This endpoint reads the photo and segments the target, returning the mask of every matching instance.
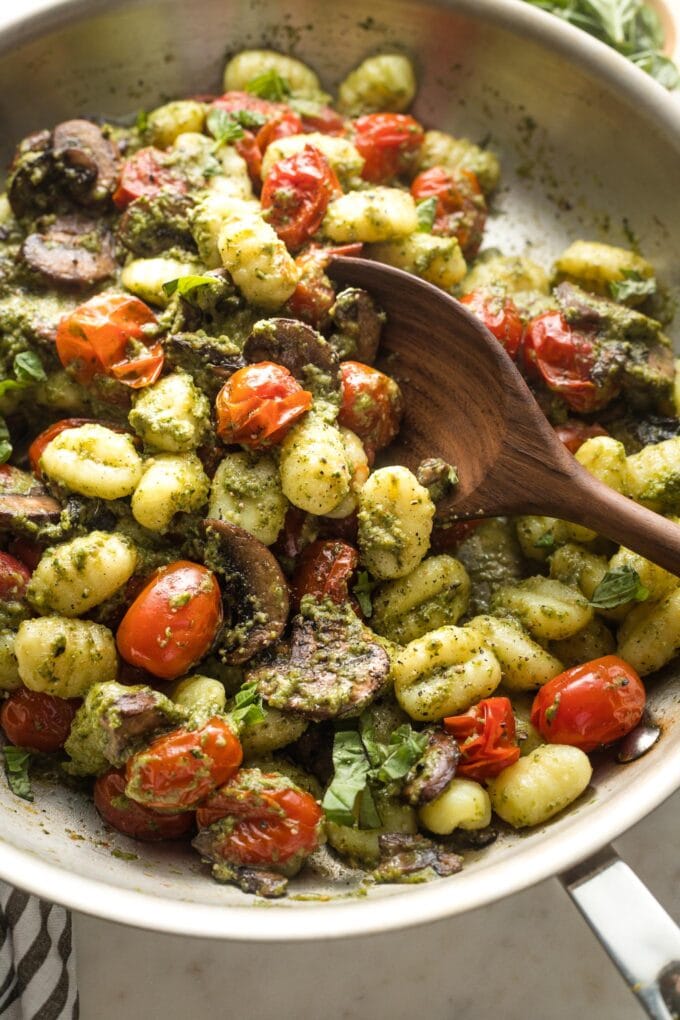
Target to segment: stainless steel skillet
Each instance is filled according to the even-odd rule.
[[[592,237],[624,244],[633,234],[667,286],[680,289],[675,240],[680,234],[676,169],[680,152],[680,108],[660,88],[601,45],[516,0],[453,0],[446,4],[375,0],[370,12],[357,0],[331,5],[312,0],[296,0],[283,12],[275,0],[126,0],[64,0],[32,16],[3,15],[6,24],[0,31],[0,118],[4,158],[27,132],[83,112],[120,116],[172,96],[217,89],[226,52],[262,43],[293,52],[313,65],[330,87],[365,54],[386,46],[407,49],[417,60],[421,87],[415,113],[428,124],[489,141],[503,159],[503,181],[487,241],[509,252],[527,252],[546,264],[574,237]],[[476,907],[577,865],[646,814],[680,785],[680,671],[673,669],[652,684],[651,709],[664,728],[663,739],[643,758],[624,768],[607,759],[598,764],[591,790],[574,809],[532,834],[505,836],[454,878],[419,887],[376,887],[360,899],[320,879],[306,882],[305,897],[256,910],[240,893],[213,884],[190,852],[142,847],[108,834],[84,801],[64,788],[40,788],[34,805],[24,804],[0,787],[0,874],[14,883],[79,910],[124,923],[197,936],[263,941],[341,937],[422,923]],[[635,965],[628,963],[631,978],[642,982],[641,995],[664,1017],[654,980],[662,964],[680,956],[680,942],[670,942],[674,929],[640,953],[641,916]],[[606,904],[633,903],[624,864],[603,872],[614,891],[605,893]],[[575,896],[592,899],[603,884],[579,884]],[[307,898],[332,895],[330,903]]]

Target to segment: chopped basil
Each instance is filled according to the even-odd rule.
[[[644,278],[638,273],[634,271],[628,271],[624,273],[624,279],[620,281],[612,281],[609,285],[611,295],[614,300],[620,303],[623,303],[633,297],[643,297],[651,295],[656,292],[656,281],[654,277]]]
[[[258,693],[256,684],[252,682],[243,685],[234,697],[234,706],[228,714],[238,726],[251,726],[264,722],[265,716],[261,697]]]
[[[371,594],[378,582],[371,580],[367,571],[360,571],[357,577],[357,581],[352,590],[357,600],[365,618],[370,618],[373,611]]]
[[[387,745],[377,742],[374,737],[373,731],[367,728],[361,732],[361,736],[373,768],[372,774],[376,780],[385,784],[404,778],[424,752],[428,741],[427,735],[413,730],[409,723],[405,723],[392,732]]]
[[[602,609],[613,609],[632,600],[643,601],[649,597],[649,591],[642,583],[638,572],[629,566],[623,566],[607,572],[602,580],[597,586],[590,601],[592,607]]]
[[[206,125],[208,130],[215,140],[215,147],[217,150],[221,145],[244,138],[244,130],[237,118],[230,113],[222,109],[215,107],[208,113],[206,120]]]
[[[555,545],[555,538],[552,532],[548,531],[539,537],[534,543],[534,547],[539,548],[553,548]]]
[[[431,233],[435,221],[437,204],[437,198],[433,196],[422,200],[417,203],[418,232]]]
[[[367,787],[370,764],[361,737],[358,732],[351,730],[344,730],[335,733],[332,755],[334,770],[333,779],[324,796],[322,806],[329,820],[340,825],[355,826],[357,822],[355,811],[359,797]]]
[[[3,750],[5,761],[5,769],[9,787],[15,795],[28,801],[34,801],[28,769],[31,761],[31,752],[27,749],[11,745],[4,745]]]
[[[39,357],[34,352],[24,351],[17,354],[13,360],[13,366],[14,378],[7,378],[0,381],[0,396],[11,390],[22,389],[35,383],[44,381],[47,377]]]
[[[181,296],[186,298],[197,288],[210,285],[215,285],[220,282],[217,278],[208,276],[196,275],[188,275],[168,281],[163,284],[163,290],[167,296],[171,296],[176,292]]]
[[[278,73],[275,69],[270,69],[249,81],[246,86],[246,91],[261,98],[272,101],[282,101],[291,94],[291,89],[289,83],[282,77]]]

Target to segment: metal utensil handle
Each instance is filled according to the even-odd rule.
[[[680,929],[632,870],[609,845],[593,857],[560,876],[562,884],[597,936],[649,1016],[657,1020],[676,1020],[680,1015]]]

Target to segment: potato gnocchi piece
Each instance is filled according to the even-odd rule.
[[[227,454],[218,466],[211,484],[208,516],[213,519],[224,520],[243,528],[265,545],[273,545],[283,526],[289,503],[283,492],[277,465],[273,457],[267,454],[258,457],[246,452],[232,452]]]
[[[441,835],[448,835],[456,829],[473,830],[483,828],[491,823],[491,801],[487,792],[480,783],[464,778],[454,778],[439,796],[419,809],[418,815],[421,822],[430,832]]]
[[[141,459],[130,436],[118,433],[98,424],[88,424],[63,431],[45,447],[40,460],[40,468],[48,478],[72,491],[89,497],[111,500],[131,495],[140,481],[143,469]]]
[[[594,553],[574,543],[567,543],[552,553],[550,560],[550,577],[565,584],[578,587],[587,600],[591,599],[597,586],[601,583],[609,568],[605,557]]]
[[[609,571],[616,570],[626,567],[636,571],[642,585],[648,592],[647,598],[652,602],[660,600],[680,585],[680,579],[675,575],[669,572],[635,552],[621,546],[609,561]]]
[[[425,137],[418,161],[418,170],[423,170],[438,166],[442,166],[452,170],[466,170],[475,173],[482,189],[487,194],[497,187],[500,177],[500,166],[497,156],[489,150],[483,149],[465,138],[456,138],[447,133],[435,129],[425,132]]]
[[[177,100],[165,104],[151,111],[148,116],[145,134],[152,145],[164,149],[173,144],[178,136],[186,132],[202,132],[205,124],[206,114],[206,108],[204,104],[193,100]]]
[[[539,747],[504,770],[488,786],[492,807],[498,816],[515,828],[531,827],[544,823],[576,800],[586,789],[592,775],[592,767],[586,753],[575,747],[556,744],[547,744]]]
[[[174,684],[170,694],[172,701],[188,711],[192,717],[192,722],[205,721],[214,715],[223,713],[226,705],[226,691],[224,685],[218,680],[203,675],[195,674],[184,678]]]
[[[596,616],[584,628],[572,636],[559,641],[550,642],[550,650],[559,657],[567,668],[614,653],[616,649],[616,643],[613,635],[603,620]]]
[[[164,452],[176,453],[193,450],[201,443],[210,424],[210,405],[207,397],[195,384],[190,375],[179,370],[161,378],[153,384],[144,388],[133,398],[134,405],[128,416],[129,423],[146,445]]]
[[[160,454],[148,461],[141,479],[132,496],[131,507],[135,520],[144,527],[152,531],[161,532],[167,528],[176,513],[197,511],[207,502],[210,490],[210,482],[197,455],[192,453],[179,454]]]
[[[67,617],[80,616],[109,598],[127,582],[134,572],[138,561],[137,552],[132,542],[126,536],[98,531],[49,548],[44,553],[30,580],[27,591],[27,597],[32,606],[42,614],[56,614]]]
[[[16,655],[14,650],[16,634],[12,631],[5,630],[0,632],[0,691],[13,691],[22,686]]]
[[[211,180],[211,188],[203,193],[191,216],[191,229],[202,262],[211,270],[223,265],[218,244],[220,232],[228,221],[259,214],[259,204],[253,199],[249,199],[248,195],[238,195],[216,183],[224,178],[216,177]]]
[[[357,510],[359,494],[369,476],[370,472],[367,455],[362,442],[356,434],[349,429],[340,425],[339,430],[341,435],[350,477],[349,486],[350,490],[347,496],[335,507],[325,515],[332,519],[344,519]]]
[[[520,582],[513,586],[505,586],[496,592],[492,601],[492,612],[517,617],[534,638],[541,640],[557,640],[571,636],[583,628],[593,618],[593,609],[578,589],[553,579],[536,576]]]
[[[583,286],[586,290],[611,297],[610,284],[623,281],[630,273],[646,279],[654,276],[654,270],[650,263],[639,255],[627,249],[594,241],[576,240],[555,261],[555,273],[559,279],[566,279]],[[645,300],[643,295],[639,300]]]
[[[457,547],[456,556],[464,565],[469,575],[471,584],[470,601],[470,612],[474,614],[488,613],[492,594],[499,585],[513,582],[524,576],[525,566],[512,522],[501,518],[482,521]]]
[[[544,562],[549,558],[555,547],[569,542],[586,543],[594,541],[597,537],[596,532],[588,528],[554,518],[536,515],[526,515],[516,518],[516,527],[518,540],[525,556],[529,559]]]
[[[321,228],[324,235],[335,242],[373,242],[384,241],[414,233],[418,225],[415,201],[408,191],[397,188],[377,186],[363,191],[351,191],[330,202]]]
[[[207,195],[218,195],[231,198],[254,202],[255,200],[252,183],[246,162],[233,145],[225,144],[220,147],[215,154],[221,165],[222,172],[210,178],[207,185]]]
[[[443,237],[417,232],[399,239],[372,245],[367,253],[371,257],[392,266],[406,270],[447,291],[455,287],[465,276],[467,266],[456,237]]]
[[[680,589],[675,588],[659,602],[651,603],[645,602],[630,611],[618,633],[618,654],[643,677],[659,669],[673,658],[680,649]]]
[[[546,296],[550,295],[550,284],[548,274],[539,264],[524,256],[506,256],[494,254],[477,260],[463,282],[461,290],[465,292],[499,286],[509,295],[515,296],[533,292]]]
[[[443,554],[425,559],[406,576],[381,585],[373,595],[373,613],[370,620],[371,627],[379,634],[398,644],[405,644],[441,626],[455,624],[467,610],[470,590],[470,582],[467,572],[461,563],[451,556]]]
[[[70,619],[59,616],[47,616],[24,621],[20,626],[16,636],[14,649],[22,682],[29,689],[63,698],[83,697],[94,683],[104,683],[116,679],[118,662],[114,636],[107,627],[87,620]]]
[[[258,723],[244,726],[241,730],[239,736],[246,760],[270,753],[284,747],[298,739],[309,725],[309,721],[303,717],[289,712],[284,712],[270,706],[264,706],[265,719]]]
[[[272,227],[257,212],[249,211],[225,222],[219,232],[217,245],[223,265],[231,275],[234,283],[246,300],[264,309],[277,309],[291,296],[298,283],[300,272],[294,260]]]
[[[310,145],[322,153],[337,176],[340,183],[345,189],[358,183],[365,161],[354,144],[348,139],[336,136],[312,132],[307,134],[293,135],[274,140],[268,146],[263,158],[261,174],[263,182],[275,164],[283,159],[298,153]]]
[[[656,444],[645,446],[643,449],[627,458],[627,472],[628,494],[638,502],[658,512],[673,511],[680,503],[680,437],[674,437]]]
[[[419,484],[414,475],[402,465],[377,469],[369,478],[359,496],[359,521],[358,542],[362,561],[375,578],[385,580],[404,577],[412,571],[424,557],[429,547],[435,508],[427,489]]]
[[[300,60],[269,49],[249,49],[242,51],[228,61],[224,71],[223,83],[225,91],[245,91],[250,83],[256,78],[268,72],[274,72],[282,78],[291,91],[297,94],[314,96],[321,91],[321,85],[315,72]]]
[[[528,636],[514,620],[487,615],[475,617],[464,625],[478,634],[481,640],[493,651],[501,666],[503,685],[511,691],[519,691],[536,689],[563,671],[563,666],[561,661]]]
[[[162,256],[147,258],[139,258],[131,260],[121,271],[121,282],[123,287],[144,301],[163,308],[168,305],[170,298],[162,288],[165,283],[184,276],[200,274],[201,268],[196,261],[183,261]]]
[[[625,448],[622,443],[608,436],[596,436],[588,439],[580,446],[575,455],[580,464],[601,481],[616,491],[625,494],[628,490],[628,468]]]
[[[454,626],[444,626],[411,642],[399,651],[392,667],[395,695],[400,705],[411,718],[420,721],[434,721],[466,710],[481,699],[490,696],[501,682],[501,666],[493,652],[481,641],[477,632]]]
[[[283,494],[294,506],[316,515],[323,515],[333,511],[349,493],[351,477],[341,433],[337,427],[327,422],[319,415],[310,412],[290,430],[281,444],[279,469]]]
[[[345,77],[338,88],[338,108],[349,117],[356,117],[362,114],[381,111],[402,112],[409,107],[414,98],[416,90],[416,80],[411,60],[400,54],[390,53],[375,55],[367,58]]]

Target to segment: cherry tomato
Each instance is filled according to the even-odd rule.
[[[0,709],[0,724],[8,739],[15,745],[45,754],[60,749],[68,737],[74,716],[80,703],[79,699],[64,699],[41,692],[34,691],[21,687],[11,693]]]
[[[330,107],[322,106],[317,109],[301,113],[303,131],[307,133],[312,132],[338,136],[345,134],[346,130],[345,118]]]
[[[576,746],[587,753],[621,738],[636,726],[642,715],[646,700],[645,688],[636,671],[627,663],[615,655],[609,655],[569,669],[551,680],[540,689],[533,702],[531,720],[546,741]]]
[[[298,855],[307,857],[320,843],[320,823],[324,814],[312,796],[300,789],[284,776],[247,768],[239,770],[228,782],[213,793],[197,811],[198,828],[205,828],[225,818],[233,823],[222,832],[216,851],[217,855],[226,861],[238,865],[274,867],[284,865]]]
[[[383,183],[410,170],[414,160],[424,141],[424,132],[420,124],[410,115],[391,113],[373,113],[359,117],[353,122],[354,144],[365,161],[362,173],[363,179],[376,183]]]
[[[240,741],[224,718],[215,716],[196,730],[179,729],[156,739],[145,749],[132,756],[126,764],[126,796],[146,807],[158,810],[172,811],[191,810],[219,786],[227,781],[240,765],[243,756]]]
[[[115,422],[102,421],[102,419],[80,418],[68,418],[56,422],[49,426],[38,435],[29,446],[28,455],[33,472],[38,478],[42,477],[39,463],[45,448],[49,443],[64,431],[88,424],[99,424],[118,432],[123,433],[128,431]]]
[[[444,718],[443,727],[459,741],[461,756],[457,769],[457,774],[480,781],[496,776],[520,757],[520,750],[515,738],[515,723],[510,700],[506,697],[493,697],[481,701],[462,715]]]
[[[433,167],[418,174],[411,184],[411,193],[416,201],[432,198],[437,198],[432,234],[443,236],[454,236],[458,239],[462,252],[468,260],[476,256],[482,241],[487,214],[486,203],[476,175],[469,170],[454,171],[441,167]]]
[[[266,218],[286,245],[292,250],[300,248],[320,227],[330,200],[342,193],[337,177],[323,154],[317,149],[310,145],[273,165],[264,182],[261,197],[262,208],[266,211]]]
[[[336,299],[336,293],[324,271],[334,255],[345,255],[358,256],[363,248],[361,242],[342,246],[327,248],[314,244],[310,245],[297,255],[295,261],[300,273],[300,277],[295,290],[285,305],[285,310],[290,316],[301,319],[317,328],[324,326],[328,319],[328,314]]]
[[[599,436],[607,436],[608,432],[603,427],[598,424],[589,424],[575,420],[572,420],[555,427],[556,435],[571,453],[574,455],[587,439]]]
[[[190,833],[194,826],[194,814],[189,811],[172,814],[155,811],[127,797],[125,793],[126,782],[124,770],[112,770],[99,777],[94,785],[94,803],[102,818],[115,829],[132,838],[142,841],[152,842],[182,838]]]
[[[303,388],[286,368],[271,362],[261,362],[241,368],[231,376],[219,392],[216,401],[218,435],[228,444],[239,443],[254,449],[259,449],[280,442],[291,427],[312,406],[312,394]]]
[[[113,194],[113,201],[118,209],[123,210],[133,201],[143,196],[154,196],[164,189],[184,193],[187,189],[186,183],[171,166],[165,166],[165,157],[163,152],[153,147],[148,147],[139,150],[126,160],[121,169],[117,187]]]
[[[348,587],[351,578],[358,565],[358,552],[354,547],[345,542],[337,540],[316,540],[306,547],[299,558],[291,584],[294,606],[298,606],[303,595],[312,595],[320,599],[328,598],[335,603],[340,604],[350,599]]]
[[[160,569],[130,605],[118,629],[116,639],[119,653],[125,661],[163,679],[176,678],[184,673],[208,652],[222,622],[223,611],[220,589],[214,574],[204,566],[182,559]]]
[[[235,142],[235,148],[246,162],[251,179],[258,191],[261,185],[262,155],[268,144],[276,138],[302,132],[302,122],[296,113],[285,104],[271,101],[240,91],[231,91],[214,100],[212,105],[229,113],[249,112],[256,115],[262,122],[258,128],[254,123],[252,130],[244,129],[244,136]]]
[[[11,555],[15,557],[24,565],[28,568],[29,572],[35,570],[43,554],[44,550],[43,546],[26,538],[16,537],[10,542],[8,549]]]
[[[25,595],[26,589],[31,576],[31,572],[26,565],[14,556],[4,552],[0,552],[0,601],[22,601]]]
[[[61,364],[65,367],[72,365],[76,379],[86,385],[97,374],[107,375],[135,390],[157,381],[163,366],[164,356],[160,343],[146,344],[144,327],[156,325],[157,320],[150,308],[137,298],[121,294],[102,293],[93,297],[60,320],[57,329],[56,348]]]
[[[397,434],[403,411],[403,399],[398,385],[394,380],[378,370],[359,362],[345,361],[341,363],[342,385],[342,401],[338,419],[339,423],[358,434],[371,458],[379,450],[388,445]]]
[[[513,360],[517,354],[521,344],[524,329],[522,321],[514,301],[509,297],[477,291],[473,291],[465,295],[460,299],[502,345]]]
[[[302,133],[302,122],[298,114],[289,108],[285,108],[278,112],[259,129],[256,135],[256,141],[262,155],[272,142],[278,139]]]
[[[266,120],[276,116],[282,109],[290,110],[286,105],[262,98],[248,92],[232,90],[213,100],[212,105],[229,113],[248,112],[258,115]]]

